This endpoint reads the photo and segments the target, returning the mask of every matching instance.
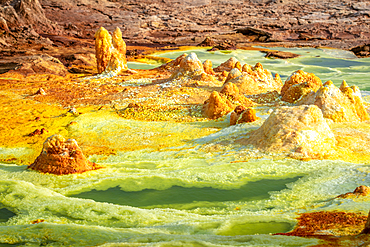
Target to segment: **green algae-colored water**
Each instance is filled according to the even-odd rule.
[[[296,48],[271,48],[269,49],[286,51],[301,55],[300,57],[289,59],[277,59],[265,58],[265,53],[258,51],[237,50],[226,53],[222,51],[208,52],[204,49],[200,49],[191,51],[185,51],[188,53],[195,52],[200,60],[203,61],[207,59],[211,60],[214,66],[218,66],[229,58],[234,57],[238,59],[243,64],[255,65],[258,62],[273,73],[278,73],[281,77],[283,81],[295,71],[299,69],[315,74],[324,82],[331,79],[335,84],[339,86],[343,79],[347,81],[349,85],[357,85],[361,90],[370,91],[370,85],[368,82],[368,78],[370,63],[370,58],[366,58],[358,59],[352,52],[335,49]],[[154,54],[152,55],[171,58],[173,59],[183,54],[184,51],[178,51]]]
[[[263,119],[251,124],[229,126],[228,120],[190,123],[143,122],[123,119],[113,112],[107,110],[82,114],[73,119],[76,123],[67,129],[79,143],[90,143],[127,149],[111,155],[94,155],[87,158],[91,161],[104,165],[104,169],[78,174],[59,176],[39,173],[14,164],[0,164],[0,240],[1,246],[222,246],[307,246],[318,244],[320,240],[270,235],[279,232],[287,232],[294,227],[298,213],[325,210],[341,210],[367,213],[370,208],[370,201],[334,198],[340,194],[352,191],[359,185],[370,185],[370,165],[339,161],[302,161],[263,156],[251,147],[232,144],[229,140],[242,137],[262,124]],[[233,56],[244,63],[253,64],[260,62],[274,73],[279,73],[285,78],[299,68],[317,74],[323,81],[330,79],[339,85],[342,79],[359,86],[364,93],[370,85],[367,75],[370,71],[370,59],[356,59],[349,53],[340,50],[306,49],[284,49],[303,55],[299,58],[286,60],[266,59],[262,53],[255,51],[233,51],[227,54],[220,52],[209,53],[201,49],[195,51],[201,60],[211,59],[215,66]],[[31,150],[21,148],[15,149],[0,147],[0,155],[27,152]],[[168,52],[156,55],[175,58],[184,52]],[[38,224],[30,224],[37,219],[45,220]],[[131,147],[140,147],[135,151],[129,151]]]

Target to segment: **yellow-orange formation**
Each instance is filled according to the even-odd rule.
[[[257,63],[254,67],[246,65],[242,67],[243,72],[240,73],[240,70],[236,68],[231,70],[225,82],[225,83],[230,82],[234,83],[239,89],[241,94],[250,95],[264,93],[276,90],[276,91],[280,92],[282,87],[282,83],[279,75],[277,73],[274,78],[269,70],[264,69],[261,63]]]
[[[228,74],[226,79],[225,82],[226,83],[233,79],[238,77],[242,75],[242,73],[239,69],[235,68],[231,70],[229,74]]]
[[[316,105],[320,108],[322,112],[324,117],[332,120],[335,122],[343,122],[364,121],[370,119],[368,114],[363,104],[363,100],[361,96],[360,90],[355,86],[349,88],[344,80],[340,88],[337,88],[331,81],[327,81],[316,93],[312,92],[308,94],[303,98],[296,103],[302,105]]]
[[[117,27],[114,32],[112,37],[107,30],[103,26],[95,34],[95,45],[97,64],[98,73],[109,72],[119,73],[120,71],[127,70],[126,49],[126,45],[122,38],[121,30]]]
[[[232,57],[220,65],[216,68],[213,70],[216,72],[221,72],[226,71],[228,72],[235,68],[236,68],[238,61],[240,66],[240,62],[234,57]]]
[[[321,79],[312,73],[308,73],[301,70],[297,70],[299,71],[294,72],[285,82],[281,90],[281,92],[282,100],[288,102],[293,103],[305,95],[312,91],[316,92],[322,85]]]
[[[126,44],[123,40],[122,37],[122,33],[120,29],[121,28],[116,27],[115,31],[113,32],[112,39],[113,47],[120,53],[124,55],[126,54]]]
[[[215,119],[219,118],[227,114],[232,111],[235,107],[224,95],[220,95],[218,92],[214,91],[210,96],[209,99],[204,102],[203,109],[204,115],[208,117],[208,118]]]
[[[174,79],[186,76],[188,76],[192,77],[202,75],[200,74],[205,73],[203,65],[195,53],[190,53],[188,56],[186,53],[174,60],[173,67],[174,65],[175,69],[171,76],[171,79]]]
[[[98,73],[100,73],[104,72],[107,66],[111,56],[112,39],[111,36],[107,30],[103,27],[101,27],[95,34],[95,49],[96,53],[97,65]]]
[[[214,73],[212,66],[212,62],[211,61],[207,59],[207,61],[206,59],[203,63],[203,66],[204,72],[210,75],[215,75],[215,71]]]
[[[260,118],[256,116],[256,111],[252,108],[246,108],[242,106],[237,106],[231,114],[230,117],[230,125],[252,122],[259,120]]]
[[[352,198],[362,196],[366,196],[370,194],[370,188],[366,186],[362,185],[361,186],[354,188],[356,189],[352,192],[350,192],[343,194],[339,195],[338,198]]]
[[[230,82],[224,84],[220,92],[222,94],[226,96],[228,100],[229,100],[234,104],[238,105],[242,105],[246,107],[253,106],[254,103],[250,99],[246,98],[243,94],[241,94],[238,87],[234,84]]]
[[[57,134],[52,136],[51,136],[44,142],[43,147],[41,154],[37,157],[33,164],[28,167],[30,169],[39,171],[43,173],[49,173],[59,175],[71,174],[76,173],[82,173],[87,171],[94,170],[102,168],[91,162],[86,159],[77,143],[74,139],[70,139],[66,140],[63,136]]]
[[[239,142],[248,145],[252,144],[257,148],[265,152],[284,153],[294,158],[304,159],[319,158],[324,158],[326,154],[331,154],[336,143],[335,136],[324,119],[321,111],[317,106],[313,105],[308,106],[304,105],[305,106],[283,107],[275,109],[259,129],[251,133],[250,137]]]
[[[205,116],[209,118],[214,119],[221,117],[227,114],[232,111],[235,107],[235,105],[240,105],[245,108],[246,107],[252,106],[255,104],[251,100],[245,97],[244,95],[240,94],[238,87],[231,82],[225,84],[219,93],[215,91],[210,95],[209,99],[204,102],[203,111]]]

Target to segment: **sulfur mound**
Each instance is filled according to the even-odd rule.
[[[246,108],[242,106],[237,106],[231,114],[230,117],[230,125],[234,125],[244,123],[253,122],[259,120],[260,118],[256,116],[256,112],[254,109],[250,108]]]
[[[126,45],[122,38],[121,30],[117,27],[114,32],[112,37],[107,30],[102,26],[95,34],[95,45],[97,64],[98,73],[112,73],[117,74],[122,71],[127,70],[126,49]]]
[[[216,72],[221,72],[226,71],[228,72],[235,68],[238,68],[238,63],[240,66],[240,62],[234,57],[232,57],[220,65],[216,68],[213,70]]]
[[[318,107],[313,105],[307,106],[283,107],[275,109],[261,127],[252,133],[250,137],[241,141],[242,144],[251,144],[261,150],[266,152],[285,153],[294,158],[304,159],[317,158],[323,158],[327,154],[331,153],[336,143],[334,135],[323,117],[322,113]]]
[[[226,95],[227,99],[231,101],[233,103],[237,105],[241,105],[240,104],[246,107],[252,106],[254,104],[251,99],[246,98],[243,94],[241,94],[238,87],[234,84],[230,82],[229,82],[225,84],[224,84],[220,92],[222,94]]]
[[[239,105],[244,108],[251,106],[254,104],[251,100],[245,97],[244,95],[240,94],[238,87],[232,83],[226,83],[223,87],[219,93],[215,91],[210,95],[209,99],[204,102],[203,111],[205,116],[209,118],[214,119],[221,117],[227,114],[232,111],[235,107],[235,105]]]
[[[176,68],[171,77],[173,79],[185,76],[189,76],[191,77],[195,76],[200,75],[203,73],[205,73],[203,65],[195,53],[192,53],[188,55],[184,54],[176,59],[174,65]]]
[[[281,92],[282,100],[291,103],[293,103],[305,95],[312,91],[316,92],[322,85],[322,83],[320,79],[312,73],[308,73],[301,70],[297,70],[299,71],[294,72],[285,82],[281,90]]]
[[[74,139],[70,139],[66,140],[63,136],[58,134],[51,136],[44,142],[43,147],[41,154],[37,157],[33,164],[29,165],[28,168],[30,169],[39,171],[43,173],[49,173],[59,175],[71,174],[76,173],[80,173],[101,168],[86,159],[77,143]]]
[[[207,59],[207,61],[206,59],[203,63],[204,72],[210,75],[215,75],[215,71],[214,73],[212,66],[212,62],[211,61]]]
[[[215,91],[210,95],[209,99],[204,102],[203,108],[203,112],[205,116],[212,119],[216,119],[221,117],[232,111],[235,107],[226,97],[226,96],[219,93]]]
[[[361,96],[360,90],[355,86],[349,87],[345,81],[342,84],[340,88],[337,88],[331,81],[327,81],[316,93],[312,92],[310,93],[300,100],[297,104],[302,105],[316,105],[320,108],[322,112],[324,117],[332,120],[335,122],[341,122],[364,121],[370,119],[368,114],[363,104],[363,100]]]
[[[243,72],[239,74],[237,70],[232,70],[225,82],[231,82],[235,84],[239,88],[240,92],[247,95],[251,95],[264,93],[276,90],[276,91],[280,92],[282,85],[282,83],[279,75],[277,73],[274,78],[269,70],[263,68],[262,64],[258,63],[253,67],[245,64],[242,68]]]

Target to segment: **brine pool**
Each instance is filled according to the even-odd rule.
[[[370,201],[366,199],[357,200],[334,198],[340,194],[352,191],[359,185],[370,185],[370,167],[368,163],[358,164],[340,161],[324,160],[301,161],[262,155],[250,146],[246,147],[230,142],[259,127],[268,116],[268,108],[262,106],[258,111],[262,119],[254,123],[229,126],[228,120],[188,123],[156,122],[143,122],[125,119],[110,111],[102,111],[83,114],[73,119],[76,123],[68,128],[70,135],[75,137],[79,143],[102,143],[113,148],[131,147],[131,151],[122,151],[109,155],[92,155],[87,158],[106,168],[81,174],[57,176],[26,170],[26,166],[0,163],[0,246],[203,246],[307,246],[318,244],[320,240],[271,235],[280,232],[288,232],[294,228],[299,213],[326,210],[336,210],[369,213]],[[278,48],[282,50],[302,54],[299,58],[285,60],[264,58],[264,54],[257,51],[208,52],[204,49],[191,50],[186,53],[195,52],[201,60],[210,59],[215,67],[233,56],[243,63],[253,64],[260,62],[273,73],[279,73],[283,80],[298,69],[314,73],[324,81],[331,79],[337,86],[345,79],[349,85],[358,85],[367,100],[370,89],[370,59],[359,59],[349,52],[331,49],[295,48]],[[37,151],[22,148],[0,147],[0,157],[15,156]],[[153,54],[174,59],[185,52],[175,51]],[[128,63],[130,68],[151,68],[148,64]]]

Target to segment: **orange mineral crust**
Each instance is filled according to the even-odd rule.
[[[39,171],[43,173],[48,173],[58,175],[63,175],[76,173],[80,173],[101,168],[96,164],[91,162],[86,159],[77,143],[74,139],[70,139],[66,140],[63,136],[57,134],[52,136],[51,136],[44,142],[42,151],[40,155],[36,159],[33,164],[28,167],[30,169]]]
[[[319,211],[321,212],[302,213],[297,219],[298,223],[294,230],[290,232],[286,233],[279,233],[275,235],[298,236],[303,237],[314,236],[331,235],[340,236],[351,235],[355,235],[360,233],[364,227],[367,219],[367,216],[356,213],[339,212],[331,211]]]

